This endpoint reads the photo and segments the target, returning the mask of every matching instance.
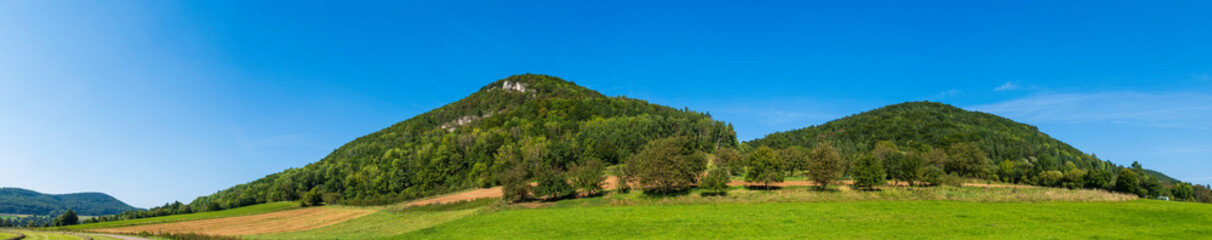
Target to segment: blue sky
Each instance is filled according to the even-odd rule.
[[[926,99],[993,113],[1036,126],[1056,138],[1121,165],[1136,161],[1186,181],[1212,184],[1212,60],[1212,3],[1201,0],[1143,4],[1131,1],[948,1],[901,3],[897,1],[612,1],[587,3],[576,1],[519,2],[429,1],[423,2],[71,1],[0,1],[0,184],[53,193],[103,191],[142,208],[176,200],[185,201],[291,167],[299,167],[319,159],[345,142],[463,97],[494,80],[522,72],[555,75],[610,95],[623,95],[712,113],[716,118],[734,123],[742,141],[815,124],[889,104]]]

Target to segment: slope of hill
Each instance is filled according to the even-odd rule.
[[[50,215],[70,209],[81,215],[88,215],[93,216],[115,214],[138,209],[103,193],[45,194],[30,190],[18,188],[0,188],[0,213],[38,215]]]
[[[242,206],[266,202],[297,199],[313,190],[331,200],[336,199],[347,204],[381,204],[450,192],[463,189],[497,185],[495,176],[507,159],[519,158],[558,171],[595,158],[610,164],[619,162],[650,140],[670,136],[691,136],[701,149],[709,151],[717,146],[730,147],[737,144],[731,125],[713,120],[707,114],[681,110],[624,97],[609,97],[558,78],[544,75],[525,74],[512,76],[489,84],[464,99],[419,115],[384,129],[353,140],[319,161],[297,169],[290,169],[195,200],[189,204],[194,209],[206,210]]]
[[[928,152],[934,149],[949,149],[960,144],[972,144],[988,157],[982,161],[984,171],[979,177],[997,177],[1001,180],[1018,182],[1023,179],[1030,181],[1040,173],[1047,171],[1063,171],[1076,168],[1091,171],[1097,170],[1117,174],[1122,167],[1081,151],[1040,131],[1036,127],[988,113],[969,111],[946,104],[930,102],[908,102],[883,107],[832,121],[823,124],[790,131],[775,133],[745,143],[746,147],[768,146],[776,149],[791,146],[812,147],[823,141],[832,142],[844,156],[871,152],[880,141],[890,141],[905,151]],[[1173,181],[1158,172],[1156,177],[1164,181]]]

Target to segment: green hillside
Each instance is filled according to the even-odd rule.
[[[513,76],[490,83],[468,97],[356,139],[338,148],[325,158],[301,168],[291,169],[197,199],[189,205],[194,209],[204,210],[235,207],[274,201],[295,200],[313,189],[330,201],[338,201],[347,204],[383,204],[471,188],[497,185],[496,175],[503,164],[496,155],[513,155],[532,160],[558,172],[591,159],[600,159],[608,164],[618,163],[650,140],[670,136],[691,137],[698,148],[710,151],[718,146],[729,147],[736,145],[735,134],[727,123],[715,121],[707,114],[677,109],[624,97],[609,97],[555,77],[527,74]]]
[[[930,102],[910,102],[887,106],[835,120],[823,124],[790,131],[769,134],[765,137],[746,142],[750,146],[769,146],[773,148],[784,148],[793,145],[811,147],[825,139],[834,143],[844,155],[871,151],[877,142],[890,140],[902,147],[919,150],[942,149],[958,143],[974,142],[993,160],[1036,158],[1035,163],[1042,169],[1057,169],[1066,162],[1072,162],[1082,168],[1093,169],[1113,168],[1114,164],[1103,161],[1092,155],[1084,153],[1063,142],[1050,137],[1033,126],[1016,122],[993,114],[969,111],[946,104]]]
[[[946,104],[930,102],[908,102],[887,106],[802,129],[770,134],[762,138],[745,142],[744,147],[750,149],[764,146],[779,149],[795,146],[811,148],[823,142],[832,143],[842,155],[851,157],[876,152],[877,145],[883,144],[897,152],[903,152],[914,158],[925,159],[928,165],[935,165],[949,173],[989,180],[1057,187],[1118,189],[1115,181],[1124,167],[1100,159],[1095,155],[1085,153],[1040,131],[1036,127],[988,113],[969,111]],[[1172,195],[1166,187],[1179,182],[1156,171],[1144,169],[1135,162],[1131,168],[1139,178],[1135,180],[1139,188],[1123,190],[1151,197]]]
[[[51,215],[61,213],[70,209],[81,215],[93,216],[114,214],[139,209],[131,206],[113,197],[103,193],[45,194],[30,190],[18,188],[0,188],[0,213],[34,215]]]

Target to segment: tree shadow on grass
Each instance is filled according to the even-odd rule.
[[[776,186],[754,185],[748,185],[744,187],[749,190],[763,190],[767,191],[780,190],[784,187]]]
[[[648,197],[660,198],[665,197],[670,197],[683,196],[687,195],[691,193],[691,189],[687,188],[685,189],[666,191],[653,191],[645,190],[644,195]]]

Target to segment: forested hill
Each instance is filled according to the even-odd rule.
[[[904,152],[929,152],[935,149],[947,149],[962,146],[975,146],[987,158],[979,160],[981,165],[972,176],[1015,182],[1033,182],[1040,173],[1050,171],[1063,171],[1074,168],[1088,171],[1101,170],[1116,174],[1122,167],[1085,153],[1040,131],[1036,127],[988,113],[969,111],[946,104],[930,102],[909,102],[887,106],[835,120],[823,124],[785,132],[774,133],[745,143],[746,147],[768,146],[776,149],[792,146],[812,147],[826,140],[833,143],[844,156],[871,152],[880,141],[889,141]],[[1157,179],[1170,181],[1174,179],[1152,171],[1147,171]]]
[[[471,188],[497,185],[496,175],[511,156],[535,160],[537,168],[560,171],[592,159],[599,159],[607,164],[615,164],[638,150],[650,140],[673,136],[690,136],[698,147],[707,151],[720,147],[735,147],[737,143],[732,127],[727,123],[713,120],[708,114],[682,110],[624,97],[610,97],[552,76],[526,74],[513,76],[490,83],[464,99],[419,115],[349,142],[319,161],[297,169],[290,169],[195,200],[188,205],[195,210],[226,208],[280,200],[294,200],[311,191],[324,195],[326,200],[354,204],[388,203]]]
[[[103,193],[45,194],[30,190],[18,188],[0,188],[0,213],[13,214],[40,215],[53,215],[70,209],[81,215],[93,216],[113,214],[138,209]]]

